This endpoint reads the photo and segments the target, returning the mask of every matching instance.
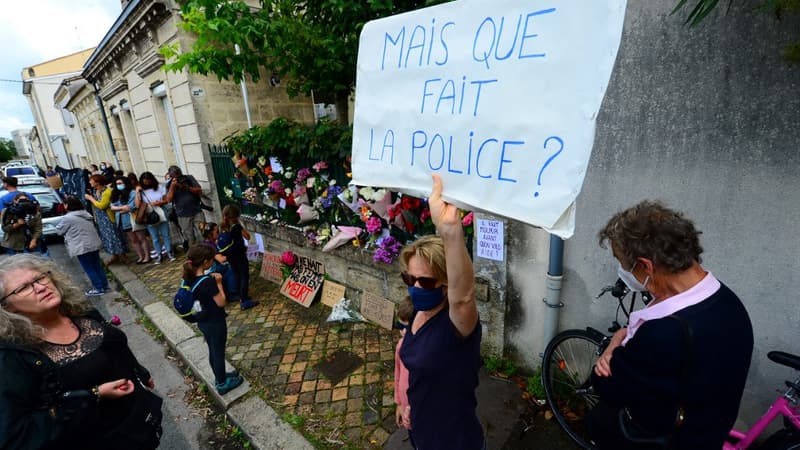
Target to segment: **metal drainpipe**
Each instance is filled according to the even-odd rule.
[[[113,140],[108,121],[107,116],[104,109],[104,105],[101,97],[96,83],[92,83],[95,90],[96,102],[99,108],[104,127],[108,138],[111,152],[114,159],[114,165],[117,170],[121,170],[115,147],[113,143]]]
[[[544,347],[548,344],[556,334],[558,325],[559,311],[564,305],[560,300],[560,293],[562,284],[564,241],[556,235],[550,235],[549,265],[546,277],[546,296],[543,301],[547,306],[546,314],[544,324]]]

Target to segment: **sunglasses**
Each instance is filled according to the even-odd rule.
[[[426,289],[434,289],[438,281],[436,278],[430,277],[416,277],[411,275],[406,272],[402,272],[400,275],[404,283],[409,287],[413,286],[418,282],[421,288]]]

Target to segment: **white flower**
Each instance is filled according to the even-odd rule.
[[[259,156],[258,162],[260,166],[265,166],[267,161],[267,160],[265,156],[261,156],[260,158]]]
[[[329,181],[329,186],[333,186],[337,184],[337,183],[336,179],[333,179]]]
[[[264,218],[262,214],[260,213],[258,213],[255,217],[256,220],[259,221],[263,221]]]
[[[372,188],[367,186],[368,187],[362,187],[359,192],[362,197],[367,200],[371,199],[375,192]]]
[[[233,192],[231,188],[226,187],[223,189],[226,196],[226,197],[231,198],[233,198]]]
[[[289,171],[285,172],[285,176],[288,180],[289,179],[293,178],[294,175],[292,171]]]
[[[372,200],[377,202],[378,201],[382,200],[385,196],[388,193],[386,189],[379,189],[373,194],[372,199]]]
[[[290,196],[292,193],[292,189],[290,188],[286,188],[285,190],[285,194],[288,196]]]

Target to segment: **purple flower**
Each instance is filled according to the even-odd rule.
[[[374,253],[373,260],[377,262],[382,262],[388,264],[392,264],[394,260],[399,254],[402,244],[397,239],[392,236],[387,236],[379,241],[379,248]]]
[[[269,187],[269,191],[271,194],[278,193],[282,193],[284,189],[283,186],[282,182],[279,180],[275,180],[270,183]]]
[[[311,176],[311,172],[310,169],[306,168],[301,168],[303,169],[298,170],[296,177],[295,184],[300,185],[304,183],[309,176]]]
[[[121,319],[117,315],[113,315],[110,320],[110,323],[116,326],[122,325],[121,324]]]
[[[325,193],[322,197],[321,201],[323,208],[327,209],[331,207],[336,199],[337,196],[341,193],[343,189],[339,186],[334,185],[327,188]]]

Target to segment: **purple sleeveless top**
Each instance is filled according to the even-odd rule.
[[[475,411],[477,403],[474,391],[478,385],[478,371],[481,364],[480,347],[482,333],[480,321],[470,336],[460,337],[449,316],[449,312],[446,307],[429,320],[413,335],[410,330],[405,334],[400,351],[401,359],[409,371],[409,387],[407,393],[411,409],[411,435],[418,450],[479,450],[483,448],[484,438],[483,431]]]

